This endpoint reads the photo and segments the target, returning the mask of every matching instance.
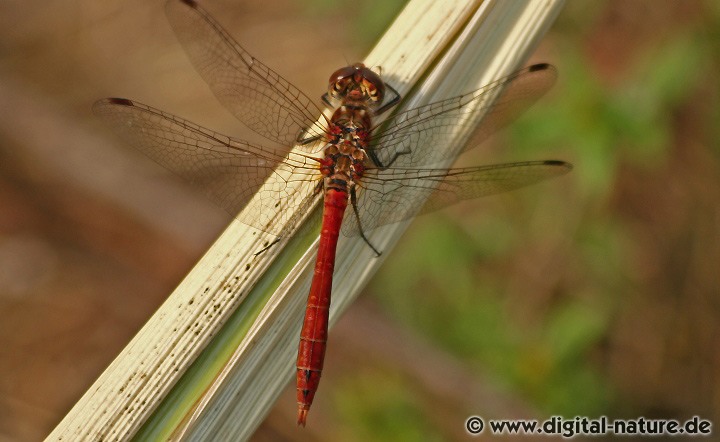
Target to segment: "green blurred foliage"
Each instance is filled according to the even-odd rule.
[[[333,397],[338,407],[337,412],[344,417],[352,430],[341,436],[343,441],[364,441],[368,440],[393,442],[398,441],[443,441],[442,436],[428,423],[419,405],[421,399],[413,396],[413,388],[396,373],[376,370],[377,371],[357,373],[349,380],[338,386]]]

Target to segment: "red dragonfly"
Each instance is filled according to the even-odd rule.
[[[123,138],[160,164],[186,178],[204,190],[211,199],[241,221],[282,237],[293,230],[293,213],[307,213],[321,194],[325,199],[318,255],[301,333],[297,362],[298,424],[304,425],[320,379],[326,347],[329,308],[336,246],[341,227],[345,235],[359,235],[379,255],[364,233],[378,226],[393,223],[464,200],[508,191],[569,172],[571,165],[562,161],[535,161],[452,169],[424,167],[439,163],[456,127],[472,125],[475,116],[485,114],[484,124],[474,130],[463,150],[469,149],[512,120],[552,86],[557,72],[550,64],[535,64],[466,94],[398,113],[386,124],[374,126],[372,118],[392,108],[401,97],[374,72],[359,62],[332,73],[323,102],[337,109],[328,117],[311,99],[240,46],[195,0],[169,0],[165,6],[168,18],[191,61],[223,105],[249,128],[279,146],[273,147],[260,146],[220,134],[183,119],[129,99],[109,98],[95,102],[94,112],[110,122]],[[298,200],[288,183],[292,181],[317,181],[313,191]],[[259,198],[265,210],[237,215],[264,182]],[[287,227],[285,231],[272,231],[268,222],[279,217]],[[273,208],[281,201],[289,206],[279,214]],[[300,150],[289,151],[296,144]],[[345,212],[349,202],[352,210]]]

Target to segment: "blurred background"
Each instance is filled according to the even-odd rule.
[[[322,385],[305,431],[295,429],[294,386],[290,385],[254,440],[465,440],[464,419],[471,414],[498,418],[567,416],[645,417],[684,419],[697,415],[720,423],[720,78],[720,3],[711,1],[618,1],[570,1],[532,59],[557,65],[561,77],[553,91],[517,122],[461,161],[471,165],[516,160],[561,159],[576,164],[571,175],[517,192],[468,203],[416,220],[360,298],[332,331]],[[217,102],[187,60],[164,17],[163,1],[127,0],[0,1],[0,440],[27,441],[43,439],[202,255],[229,220],[225,214],[170,174],[109,134],[92,115],[90,107],[97,98],[112,96],[134,98],[227,134],[245,137],[246,132]],[[402,7],[402,2],[207,0],[205,5],[248,50],[313,97],[322,95],[328,74],[349,61],[361,60]]]

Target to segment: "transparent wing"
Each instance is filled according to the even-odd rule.
[[[288,186],[290,180],[317,180],[320,176],[317,164],[304,156],[292,154],[286,158],[283,151],[254,145],[219,134],[176,116],[128,99],[110,98],[97,101],[93,107],[94,112],[105,120],[125,140],[156,162],[182,177],[199,188],[214,202],[242,222],[273,234],[283,234],[268,225],[279,226],[272,220],[290,221],[290,217],[297,207],[307,203],[311,195],[300,199],[291,196],[292,188]],[[264,182],[269,183],[259,195],[261,206],[257,212],[237,215]],[[284,209],[278,214],[278,204],[283,204]]]
[[[475,147],[492,134],[513,121],[551,88],[557,77],[557,71],[553,66],[546,64],[537,64],[525,68],[469,93],[433,103],[403,112],[395,116],[388,124],[382,125],[372,134],[370,145],[371,155],[379,161],[378,167],[420,167],[434,164],[443,159],[452,136],[464,127],[474,125],[478,116],[484,115],[483,119],[472,133],[461,151]]]
[[[510,163],[466,168],[446,169],[398,169],[394,168],[369,170],[367,174],[362,180],[358,198],[358,209],[362,229],[366,231],[378,226],[399,222],[420,214],[438,210],[460,201],[492,195],[516,189],[567,173],[573,168],[570,164],[562,161],[537,161]],[[343,233],[350,236],[359,234],[358,219],[350,210],[344,219]]]
[[[166,4],[166,14],[178,38],[196,69],[222,104],[243,123],[258,134],[289,148],[293,145],[302,131],[309,137],[322,136],[325,129],[317,121],[322,112],[306,95],[275,72],[253,57],[234,40],[221,25],[193,0],[169,0]]]

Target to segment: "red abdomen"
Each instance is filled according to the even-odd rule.
[[[325,195],[322,225],[317,259],[310,291],[308,298],[305,316],[301,332],[297,363],[297,382],[298,424],[304,426],[307,414],[318,386],[322,370],[327,339],[328,321],[336,249],[339,232],[344,213],[348,203],[348,197],[347,192],[335,189],[328,188]]]

